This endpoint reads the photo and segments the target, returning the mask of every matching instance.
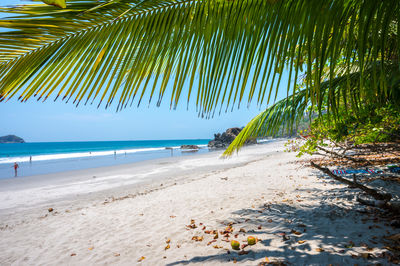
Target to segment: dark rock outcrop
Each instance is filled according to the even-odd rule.
[[[236,127],[234,128],[230,128],[221,134],[220,133],[216,134],[214,134],[214,140],[212,140],[208,143],[208,147],[214,149],[225,148],[229,146],[240,132],[241,132],[241,128]],[[257,143],[256,139],[251,139],[246,142],[246,144],[253,144]]]
[[[197,150],[200,148],[196,145],[182,145],[181,144],[180,149],[193,150]]]
[[[0,137],[0,143],[25,143],[25,141],[21,138],[17,136],[13,135],[6,135],[8,136],[4,136]]]

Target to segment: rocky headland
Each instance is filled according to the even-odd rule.
[[[239,134],[240,133],[242,129],[237,127],[233,127],[235,128],[230,128],[225,131],[226,132],[214,134],[214,140],[212,140],[208,143],[208,147],[212,149],[217,149],[224,148],[228,147]],[[257,143],[256,139],[251,139],[246,142],[246,144],[255,144]]]

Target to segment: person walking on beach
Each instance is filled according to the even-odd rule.
[[[15,177],[17,177],[17,170],[19,167],[19,166],[15,161],[13,168],[14,166],[15,173]]]

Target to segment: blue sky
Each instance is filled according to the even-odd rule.
[[[26,103],[17,102],[16,98],[4,103],[0,103],[1,122],[0,135],[14,134],[21,137],[30,142],[63,141],[127,140],[162,139],[181,139],[212,138],[214,133],[221,132],[230,127],[242,127],[261,111],[254,102],[248,109],[245,104],[238,110],[217,115],[212,119],[206,119],[198,118],[194,102],[190,105],[187,111],[185,99],[181,97],[182,103],[177,110],[170,110],[167,97],[161,107],[156,107],[154,102],[148,107],[146,103],[138,107],[131,107],[116,113],[114,105],[106,111],[103,106],[97,109],[97,105],[80,106],[76,108],[72,103],[66,103],[59,100],[54,102],[50,99],[44,103],[38,102],[33,98]],[[278,98],[286,97],[286,84],[287,76],[285,73]],[[14,0],[1,0],[1,6],[9,5],[23,2]]]

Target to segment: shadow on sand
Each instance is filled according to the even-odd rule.
[[[246,265],[256,265],[268,257],[270,261],[279,261],[294,265],[352,265],[356,264],[360,265],[380,263],[384,265],[390,265],[387,259],[388,251],[384,249],[385,241],[384,236],[400,233],[399,229],[389,226],[386,220],[377,217],[375,211],[355,203],[354,198],[357,191],[341,186],[337,186],[333,189],[324,190],[313,189],[311,193],[307,188],[295,190],[300,194],[307,197],[306,203],[296,202],[296,197],[286,202],[278,201],[264,202],[254,208],[242,209],[234,211],[229,219],[224,221],[225,226],[230,222],[234,222],[235,232],[240,228],[246,228],[247,234],[241,234],[237,240],[243,241],[248,235],[253,235],[262,239],[255,246],[247,247],[248,254],[240,255],[236,251],[223,249],[215,250],[211,248],[210,253],[215,253],[210,255],[198,256],[168,264],[169,265],[189,264],[193,263],[204,264],[208,263],[216,264],[235,260]],[[322,183],[332,183],[331,179],[320,178]]]

